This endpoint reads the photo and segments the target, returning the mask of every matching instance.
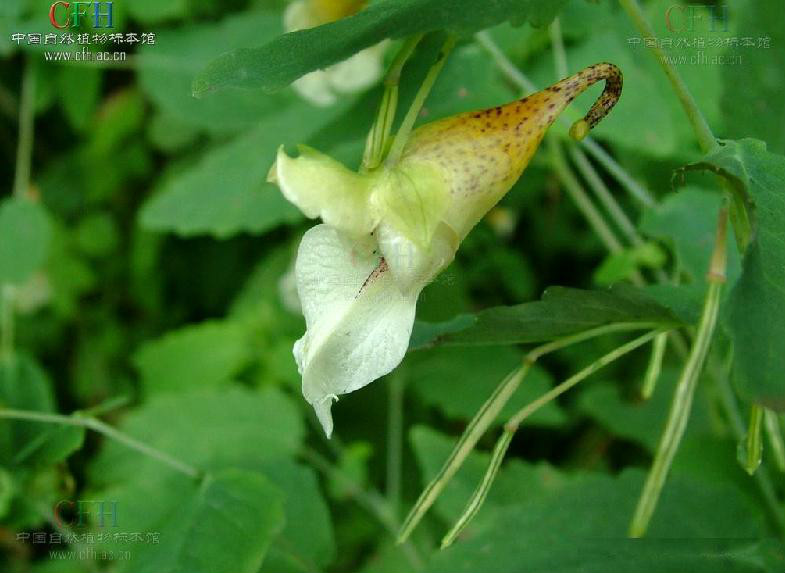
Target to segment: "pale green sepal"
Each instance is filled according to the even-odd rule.
[[[452,262],[459,245],[459,238],[453,229],[444,223],[439,223],[429,242],[426,246],[421,246],[410,240],[396,229],[387,223],[386,217],[376,230],[375,235],[381,252],[401,292],[405,294],[414,291],[418,292],[443,269]]]
[[[282,146],[278,150],[277,158],[268,176],[269,181],[277,184],[286,198],[295,205],[309,218],[321,218],[324,223],[352,235],[369,234],[379,222],[380,214],[374,202],[369,201],[376,176],[372,175],[360,175],[350,170],[336,160],[309,147],[298,145],[299,155],[295,158],[288,156]]]
[[[406,164],[401,164],[391,169],[387,169],[380,173],[378,187],[374,194],[374,201],[383,215],[385,223],[391,226],[413,243],[422,248],[429,244],[448,207],[449,192],[440,167],[431,163],[410,161]]]

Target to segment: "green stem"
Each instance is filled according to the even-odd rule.
[[[504,432],[497,442],[493,452],[489,466],[481,482],[473,494],[459,519],[443,539],[441,545],[442,549],[448,547],[475,516],[484,502],[501,465],[504,456],[513,437],[521,423],[535,412],[597,371],[656,337],[660,335],[663,331],[652,331],[620,346],[596,360],[586,367],[549,391],[520,410],[505,424]]]
[[[544,355],[566,347],[598,336],[615,332],[655,328],[660,325],[649,323],[617,323],[597,327],[543,344],[533,349],[524,357],[523,364],[505,377],[471,420],[439,471],[423,491],[407,516],[398,534],[398,543],[404,542],[419,523],[474,448],[480,438],[494,421],[504,406],[514,393],[534,363]]]
[[[449,547],[468,524],[476,515],[483,504],[500,468],[511,441],[515,433],[514,429],[505,428],[494,448],[488,468],[481,481],[458,520],[443,538],[441,542],[441,550]]]
[[[783,437],[777,413],[768,409],[764,409],[764,425],[770,442],[774,460],[779,471],[785,472],[785,441]]]
[[[549,29],[550,38],[554,55],[554,63],[557,77],[560,78],[568,76],[568,68],[565,48],[563,43],[559,18],[557,16],[552,23]]]
[[[741,461],[744,469],[749,475],[753,475],[761,464],[763,447],[762,436],[763,408],[754,403],[751,407],[749,424],[746,436],[740,443],[743,455]]]
[[[644,242],[632,222],[612,195],[607,186],[593,167],[583,151],[576,145],[570,145],[570,154],[579,172],[587,182],[589,187],[606,210],[614,222],[629,242],[634,246],[641,246]]]
[[[364,172],[374,169],[380,165],[383,159],[384,151],[388,144],[389,139],[397,108],[398,98],[398,85],[385,86],[385,88],[377,118],[370,131],[367,138],[361,169]]]
[[[656,204],[652,194],[639,183],[598,144],[588,135],[581,142],[589,154],[593,157],[614,177],[631,196],[646,206],[652,206]],[[480,32],[475,35],[476,42],[488,52],[499,70],[527,96],[539,90],[524,73],[520,71],[496,44],[487,32]],[[568,109],[565,117],[561,116],[557,121],[568,126],[576,119],[580,117],[578,113]]]
[[[13,360],[14,352],[14,286],[6,284],[0,284],[0,360],[9,363]]]
[[[123,433],[95,418],[76,415],[71,416],[33,411],[6,409],[0,409],[0,419],[12,419],[83,427],[97,432],[127,447],[165,464],[183,474],[194,479],[200,478],[202,474],[199,470],[167,454],[133,438]]]
[[[523,421],[549,402],[554,400],[583,380],[614,361],[635,349],[645,344],[659,335],[668,331],[656,330],[647,333],[609,352],[575,374],[521,409],[509,419],[505,427],[516,430]]]
[[[385,77],[384,82],[384,86],[396,86],[399,84],[402,71],[405,64],[411,56],[416,47],[423,38],[424,34],[418,34],[408,38],[397,53]]]
[[[402,122],[393,142],[386,160],[389,165],[395,165],[400,161],[404,148],[408,140],[417,118],[424,104],[456,41],[455,35],[450,34],[440,50],[435,63],[431,66],[415,96],[413,101]]]
[[[652,194],[632,177],[609,153],[588,135],[581,143],[588,153],[613,176],[616,180],[633,198],[637,200],[646,207],[654,207],[657,203]]]
[[[737,399],[731,387],[730,378],[728,374],[733,360],[727,360],[728,364],[724,366],[718,365],[716,357],[712,357],[709,361],[709,367],[712,373],[712,378],[718,391],[720,402],[724,410],[736,440],[739,441],[743,439],[745,432],[744,421],[741,414]],[[778,529],[785,540],[785,511],[781,505],[766,467],[762,466],[755,474],[754,478],[773,523]]]
[[[568,146],[571,154],[576,165],[596,197],[605,208],[611,218],[633,246],[643,245],[643,241],[634,226],[599,175],[588,160],[583,151],[572,141]],[[564,77],[568,75],[568,69],[566,53],[562,37],[559,18],[556,18],[550,28],[550,34],[554,55],[554,61],[557,77]],[[637,272],[633,281],[640,285],[644,284],[642,276]],[[660,270],[659,280],[664,279],[664,273]],[[584,202],[589,201],[588,196]]]
[[[367,171],[378,167],[381,163],[390,139],[390,135],[395,118],[397,108],[400,77],[404,66],[423,37],[423,34],[417,34],[407,39],[397,53],[385,77],[384,84],[384,91],[377,116],[366,141],[366,146],[363,158],[362,170]]]
[[[721,290],[725,279],[726,252],[727,206],[720,210],[713,254],[708,275],[709,285],[695,339],[691,350],[677,384],[665,428],[660,440],[655,457],[636,508],[630,527],[629,533],[631,537],[642,537],[645,533],[656,506],[669,471],[687,425],[697,382],[711,344],[719,310]]]
[[[30,59],[25,65],[23,71],[19,111],[19,135],[17,147],[16,163],[14,185],[14,195],[21,198],[28,192],[30,180],[31,160],[34,136],[35,73],[34,65]]]
[[[512,372],[499,384],[491,396],[483,405],[471,421],[442,467],[437,474],[425,488],[407,516],[397,536],[397,543],[404,543],[472,451],[481,437],[496,418],[501,410],[521,383],[533,364],[528,358],[523,365]]]
[[[717,148],[718,144],[706,120],[701,112],[688,88],[676,69],[659,43],[655,41],[651,43],[650,48],[669,80],[686,113],[696,135],[699,145],[704,153],[708,153]],[[636,0],[618,0],[642,36],[648,38],[656,38],[655,34],[640,6]]]
[[[668,338],[668,334],[663,334],[656,337],[652,348],[652,352],[641,389],[641,396],[647,400],[652,396],[657,382],[659,378]]]
[[[393,513],[397,517],[400,506],[401,490],[403,436],[403,404],[405,384],[404,376],[399,369],[390,375],[389,380],[388,409],[387,471],[386,488],[387,499]]]
[[[18,112],[18,103],[16,98],[8,88],[1,84],[0,85],[0,112],[1,112],[14,122],[18,121],[17,110]]]
[[[608,251],[612,253],[620,253],[624,248],[613,231],[608,225],[587,194],[567,163],[562,150],[558,142],[552,138],[548,138],[548,147],[551,154],[552,164],[557,175],[565,189]]]

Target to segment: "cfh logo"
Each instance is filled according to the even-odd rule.
[[[728,32],[728,7],[723,5],[685,5],[675,4],[666,9],[665,16],[666,28],[673,33],[706,31],[715,32]],[[701,24],[708,22],[708,27],[701,30]]]
[[[113,2],[102,2],[96,1],[88,2],[82,1],[76,2],[58,1],[51,4],[49,12],[49,18],[52,25],[58,29],[71,28],[75,28],[79,27],[84,18],[92,18],[92,24],[94,28],[113,28],[112,13],[112,6]]]
[[[97,519],[96,524],[98,528],[108,527],[118,527],[117,520],[117,501],[71,500],[60,500],[54,507],[53,513],[55,523],[62,528],[66,525],[80,527],[88,525],[90,516],[95,516]]]

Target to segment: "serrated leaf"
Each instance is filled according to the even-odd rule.
[[[421,348],[433,345],[497,345],[542,342],[577,333],[596,327],[618,323],[638,323],[655,327],[677,326],[681,322],[676,316],[641,290],[623,285],[604,290],[585,290],[563,287],[550,287],[545,291],[541,300],[513,306],[488,308],[474,315],[475,322],[459,331],[454,324],[442,335],[431,324],[427,327],[436,337],[429,340],[415,330],[412,337]]]
[[[147,229],[173,232],[183,235],[211,234],[223,238],[240,232],[261,233],[275,226],[302,220],[302,216],[296,208],[284,199],[277,187],[266,182],[267,174],[274,160],[276,150],[281,144],[303,142],[344,108],[340,104],[323,111],[298,100],[292,100],[249,132],[228,143],[213,147],[194,165],[180,172],[164,182],[161,189],[144,204],[139,213],[140,224]]]
[[[10,197],[0,201],[0,284],[5,283],[19,284],[25,282],[45,261],[48,251],[51,232],[50,223],[46,212],[40,204],[24,198]]]
[[[462,34],[469,34],[508,20],[520,23],[530,18],[539,25],[547,23],[564,4],[565,0],[550,3],[543,7],[539,2],[521,2],[517,0],[493,0],[480,3],[469,0],[379,0],[353,16],[318,27],[285,34],[258,48],[242,48],[219,56],[197,75],[193,84],[193,92],[198,95],[228,86],[260,88],[270,92],[283,88],[306,73],[332,65],[387,38],[400,38],[445,29]]]
[[[734,345],[734,377],[737,388],[746,398],[773,409],[785,410],[785,284],[785,157],[767,152],[765,143],[750,138],[737,141],[726,140],[719,150],[707,156],[701,161],[685,168],[691,170],[709,169],[727,178],[752,206],[753,233],[742,262],[742,272],[730,295],[726,324]]]
[[[252,354],[248,334],[238,323],[212,321],[188,326],[169,332],[159,339],[145,343],[134,356],[134,364],[139,369],[143,386],[148,394],[213,387],[231,382],[232,378],[247,362]]]

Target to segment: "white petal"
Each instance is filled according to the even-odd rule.
[[[319,225],[307,231],[300,245],[296,267],[298,290],[307,324],[307,332],[295,346],[294,353],[303,378],[303,395],[313,405],[328,436],[332,430],[331,403],[340,395],[359,389],[394,369],[403,358],[407,349],[415,314],[416,301],[420,288],[415,288],[404,296],[376,249],[374,241],[351,242],[328,225]]]

